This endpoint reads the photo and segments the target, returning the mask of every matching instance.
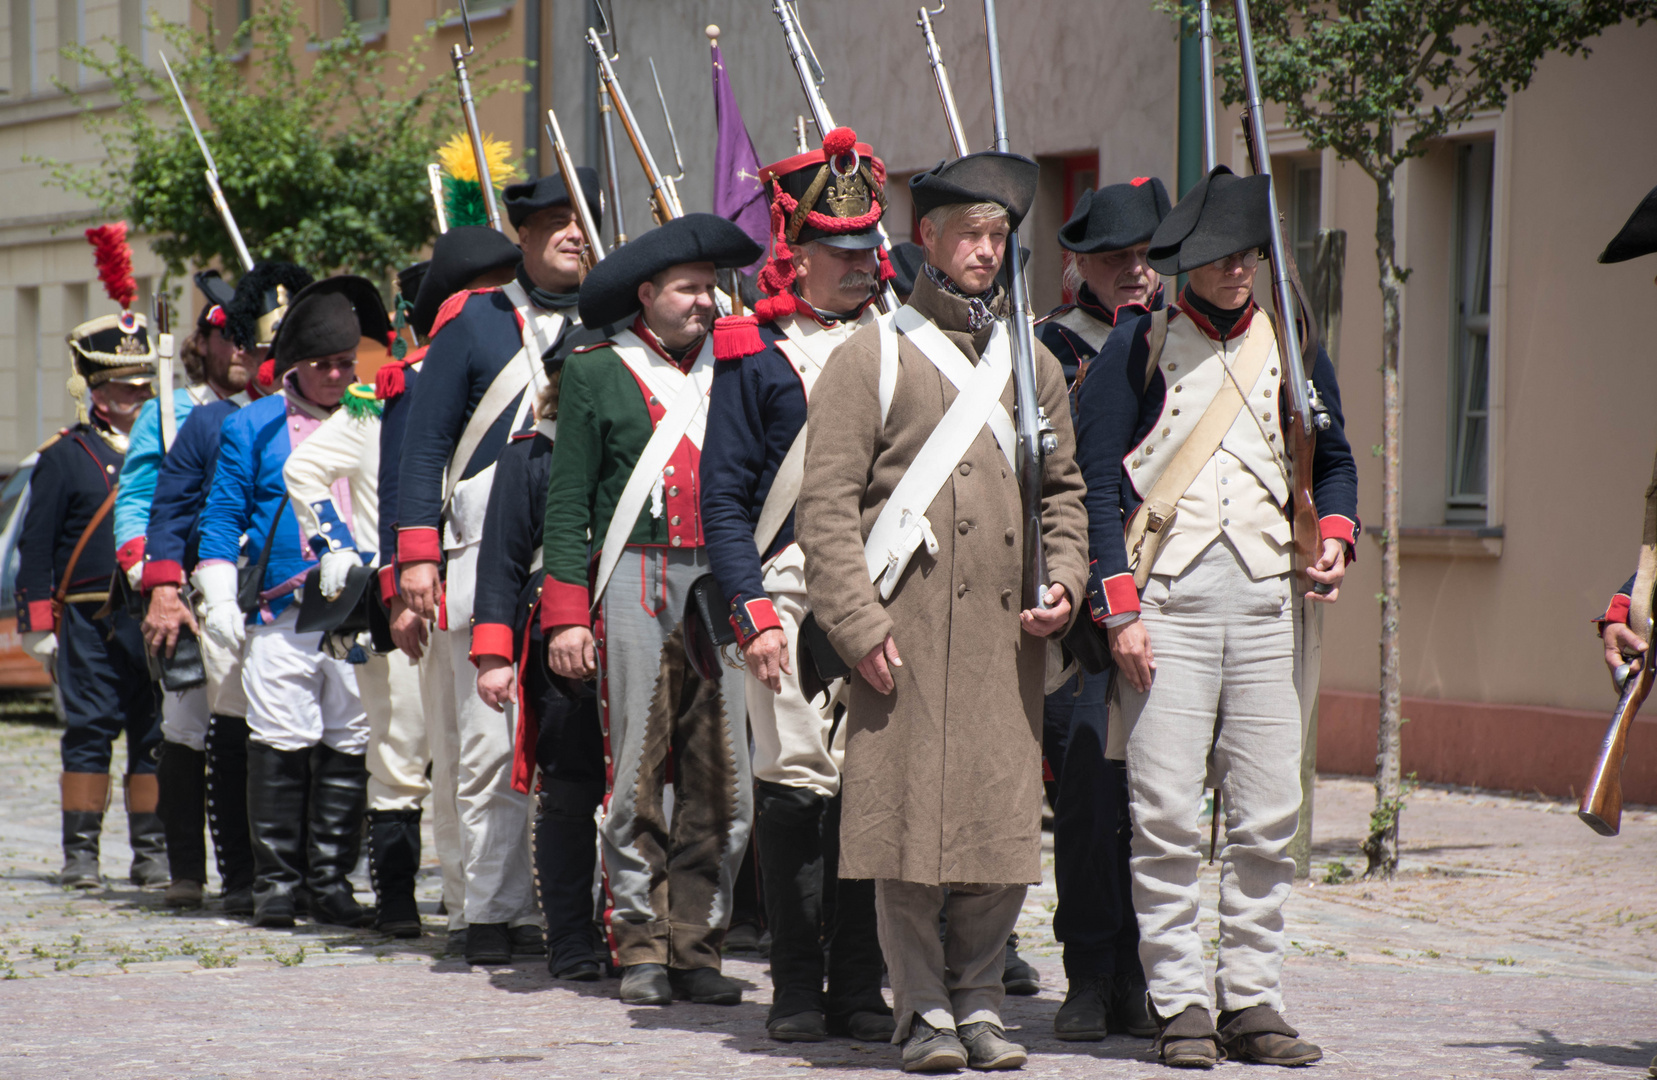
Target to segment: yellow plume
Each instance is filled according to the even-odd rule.
[[[465,133],[456,133],[438,151],[438,159],[445,172],[458,181],[478,183],[478,172],[470,141]],[[517,172],[510,164],[513,148],[511,142],[495,139],[492,135],[483,134],[484,151],[492,182],[498,187],[513,179]]]

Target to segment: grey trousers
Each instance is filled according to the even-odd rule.
[[[685,969],[720,966],[720,949],[730,920],[732,892],[752,828],[754,805],[745,711],[744,672],[724,666],[718,686],[702,684],[687,667],[679,627],[692,583],[710,569],[704,550],[627,547],[603,597],[600,667],[607,760],[613,777],[600,837],[611,909],[608,921],[618,964],[658,963]],[[673,789],[671,821],[663,798],[670,758]]]
[[[987,1021],[1003,1027],[999,1011],[1004,997],[1003,980],[1006,941],[1014,928],[1028,888],[1024,885],[933,886],[892,879],[876,879],[876,903],[879,939],[887,964],[897,1026],[893,1041],[900,1043],[908,1037],[914,1017],[919,1016],[934,1028],[952,1030],[964,1024]],[[938,940],[939,913],[948,914],[945,938]]]
[[[1140,953],[1153,1004],[1168,1019],[1192,1004],[1235,1011],[1261,1003],[1282,1010],[1281,977],[1284,948],[1282,908],[1291,891],[1294,865],[1286,849],[1297,829],[1300,800],[1301,707],[1294,680],[1294,606],[1288,574],[1253,582],[1224,539],[1217,541],[1177,578],[1153,575],[1142,596],[1142,617],[1158,667],[1147,695],[1120,681],[1133,828],[1131,864],[1134,902],[1141,931]],[[1226,817],[1226,842],[1220,854],[1219,941],[1214,996],[1208,993],[1198,919],[1202,828],[1198,818],[1208,770],[1220,785]]]

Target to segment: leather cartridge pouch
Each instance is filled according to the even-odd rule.
[[[683,617],[684,637],[687,658],[696,674],[705,680],[717,680],[720,674],[720,647],[736,643],[737,635],[728,618],[722,617],[722,613],[727,607],[722,591],[714,574],[708,573],[697,578],[690,588]]]

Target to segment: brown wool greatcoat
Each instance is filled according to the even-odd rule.
[[[923,884],[1026,884],[1040,881],[1041,729],[1047,642],[1024,633],[1019,622],[1022,558],[1021,502],[1016,477],[986,426],[925,513],[940,544],[936,557],[919,548],[889,600],[883,602],[867,574],[862,545],[880,509],[958,393],[916,346],[900,336],[898,377],[884,429],[879,419],[879,329],[859,330],[832,354],[810,397],[804,481],[797,505],[796,533],[804,550],[810,605],[840,656],[854,664],[891,634],[902,659],[891,696],[881,695],[854,672],[851,677],[843,790],[840,877],[896,879]],[[1045,459],[1043,530],[1050,581],[1064,585],[1074,606],[1082,595],[1086,571],[1086,516],[1062,369],[1049,351],[1036,343],[1037,392],[1057,435],[1058,451]],[[967,333],[967,304],[920,277],[910,302],[975,363],[991,332]],[[1015,389],[1009,379],[1002,402],[1012,415]]]

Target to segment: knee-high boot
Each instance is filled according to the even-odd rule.
[[[248,814],[248,728],[245,718],[215,714],[211,717],[207,745],[206,789],[208,820],[223,891],[223,910],[228,915],[250,915],[254,913],[253,886],[255,873],[253,849]]]
[[[815,1014],[813,1028],[826,1025],[824,989],[823,922],[824,870],[822,828],[827,799],[810,789],[757,781],[755,839],[758,849],[767,922],[772,935],[770,959],[774,991],[767,1024],[775,1038],[779,1035],[778,1021]],[[788,1031],[795,1038],[807,1037],[815,1031]]]
[[[362,829],[367,802],[366,787],[368,777],[365,754],[345,754],[320,744],[313,749],[309,811],[309,869],[307,878],[311,913],[315,921],[349,927],[359,926],[368,921],[369,913],[355,900],[353,887],[347,876],[354,869],[361,852]]]
[[[889,1032],[887,1024],[873,1018],[890,1018],[891,1010],[880,991],[885,965],[879,942],[875,901],[875,883],[871,880],[851,880],[838,878],[838,864],[842,798],[838,795],[827,801],[822,821],[824,893],[823,913],[824,935],[828,945],[827,1004],[830,1032],[866,1037],[871,1033]]]
[[[297,894],[304,880],[306,827],[311,767],[311,749],[284,751],[251,740],[247,744],[247,810],[255,872],[253,891],[255,924],[264,927],[292,927],[299,910]]]
[[[422,929],[415,888],[421,853],[420,822],[422,813],[420,809],[399,811],[373,810],[367,811],[370,875],[376,895],[375,929],[399,938],[419,938]]]
[[[205,830],[206,822],[206,753],[180,743],[164,741],[158,755],[157,779],[159,786],[158,812],[165,834],[168,864],[172,881],[167,894],[168,906],[199,907],[207,877]]]
[[[130,845],[134,854],[128,877],[134,885],[142,887],[167,884],[171,879],[164,826],[159,813],[159,782],[155,773],[135,773],[126,775],[124,785]]]
[[[61,885],[78,888],[99,888],[102,884],[99,863],[101,828],[112,790],[108,773],[81,773],[65,772],[61,778],[62,836],[65,863],[58,879]]]
[[[593,934],[594,901],[592,883],[596,860],[597,829],[594,812],[603,793],[601,786],[545,778],[538,793],[533,835],[535,870],[540,899],[547,925],[548,971],[555,977],[589,982],[602,974],[594,957]]]

